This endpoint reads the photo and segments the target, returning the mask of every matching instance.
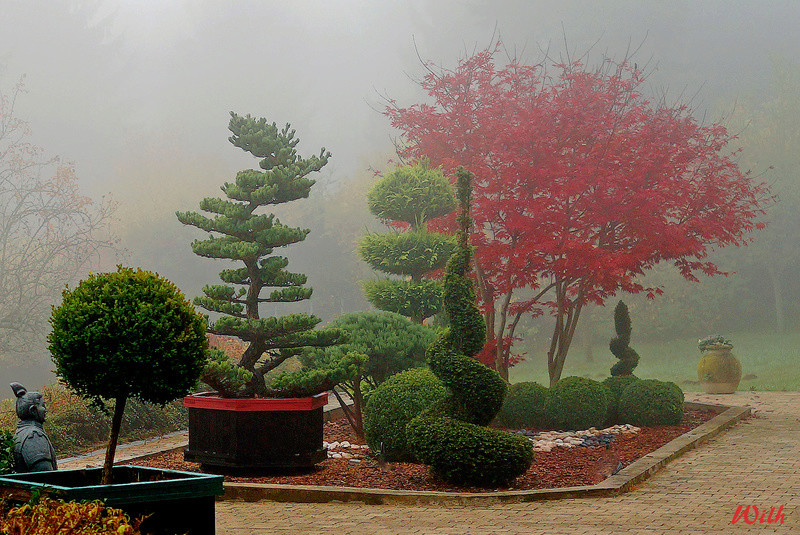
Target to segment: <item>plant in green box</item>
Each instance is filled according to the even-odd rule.
[[[65,289],[61,306],[54,307],[50,320],[52,327],[48,340],[57,373],[68,386],[100,407],[108,400],[114,400],[112,424],[103,475],[104,484],[110,483],[112,466],[124,410],[129,397],[162,405],[187,394],[195,384],[205,364],[208,344],[205,334],[205,321],[171,282],[151,272],[119,266],[116,272],[89,275],[72,290]]]

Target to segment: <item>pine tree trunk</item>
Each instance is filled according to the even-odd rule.
[[[112,471],[117,444],[123,415],[127,399],[124,395],[116,399],[110,434],[109,441],[104,463],[102,479],[102,484],[107,485],[112,483]]]

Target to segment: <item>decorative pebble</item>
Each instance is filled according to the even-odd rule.
[[[584,430],[570,432],[560,431],[546,431],[537,433],[527,430],[515,431],[533,442],[535,452],[548,452],[557,447],[571,448],[576,447],[601,447],[606,446],[615,440],[619,434],[637,434],[641,429],[630,424],[618,424],[611,427],[599,430],[594,427]]]

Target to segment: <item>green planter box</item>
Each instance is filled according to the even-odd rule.
[[[126,465],[113,467],[113,485],[101,485],[102,468],[80,469],[5,475],[0,478],[0,497],[17,502],[28,501],[35,490],[51,498],[69,501],[102,500],[106,505],[123,509],[131,518],[149,516],[142,525],[142,532],[155,535],[171,535],[178,533],[192,535],[215,535],[214,496],[224,493],[222,476]]]

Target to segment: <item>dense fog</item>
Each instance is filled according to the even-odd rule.
[[[315,0],[240,2],[201,0],[129,0],[88,1],[0,0],[0,93],[8,95],[24,76],[24,92],[18,95],[13,114],[31,125],[31,140],[45,152],[73,162],[83,193],[98,201],[107,194],[118,203],[112,230],[120,240],[116,256],[106,252],[92,270],[110,269],[117,263],[147,268],[171,279],[191,298],[227,265],[192,255],[189,243],[203,233],[179,224],[175,210],[196,210],[202,197],[220,195],[219,186],[257,162],[227,142],[229,111],[261,117],[296,128],[301,155],[317,154],[322,146],[332,152],[331,162],[319,173],[312,197],[275,210],[287,224],[311,228],[309,239],[286,250],[292,271],[308,274],[315,297],[294,307],[329,320],[343,312],[369,309],[357,282],[374,275],[355,255],[355,241],[366,229],[382,230],[365,207],[365,195],[377,172],[391,168],[396,134],[382,113],[388,98],[406,106],[426,99],[416,82],[425,74],[424,60],[451,69],[463,57],[500,41],[508,54],[527,62],[585,57],[587,63],[628,56],[648,71],[653,97],[688,103],[705,122],[721,121],[743,135],[742,165],[773,186],[781,202],[797,203],[799,138],[760,157],[748,159],[748,112],[800,82],[796,53],[800,48],[800,4],[792,0],[641,1],[447,0]],[[789,262],[775,274],[759,263],[759,254],[733,248],[716,257],[723,269],[737,272],[729,277],[700,282],[708,291],[704,295],[663,269],[653,274],[666,293],[651,304],[639,296],[631,298],[633,319],[641,339],[695,338],[716,330],[798,331],[798,263]],[[43,344],[32,343],[28,351],[3,351],[0,362],[4,385],[14,379],[39,385],[53,380]],[[768,249],[796,259],[800,226],[797,218],[781,219],[755,240],[771,240]],[[612,306],[587,312],[581,340],[607,340]],[[530,320],[524,329],[534,353],[550,328]],[[687,317],[704,327],[687,332]],[[687,303],[691,311],[683,312],[676,303]],[[795,111],[800,87],[794,87]]]

